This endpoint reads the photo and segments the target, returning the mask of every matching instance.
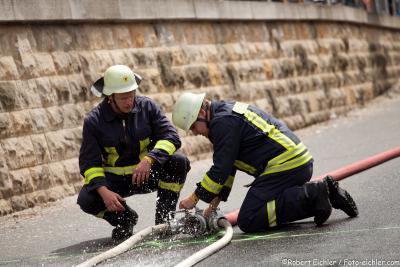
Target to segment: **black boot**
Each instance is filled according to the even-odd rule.
[[[330,176],[327,176],[323,179],[327,182],[329,189],[329,198],[333,208],[337,209],[341,209],[343,211],[350,217],[356,217],[359,213],[355,202],[348,192],[345,190],[339,187],[339,183]]]
[[[123,206],[125,207],[125,211],[121,212],[113,212],[105,211],[103,219],[107,220],[112,226],[116,226],[112,231],[112,239],[116,241],[122,241],[128,238],[133,235],[133,228],[136,224],[138,220],[138,214],[132,209],[123,201]]]
[[[328,185],[326,181],[320,181],[318,182],[309,182],[304,185],[305,193],[309,201],[309,205],[313,205],[314,221],[317,226],[321,226],[329,217],[332,211],[332,207],[329,198],[329,192]]]
[[[159,189],[157,195],[156,210],[155,219],[155,223],[156,225],[165,223],[172,218],[169,218],[170,214],[171,211],[175,211],[176,209],[177,202],[180,194],[169,190]]]

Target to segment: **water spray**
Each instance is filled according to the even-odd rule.
[[[147,237],[151,235],[158,234],[165,235],[186,234],[196,237],[208,235],[223,229],[225,230],[224,236],[219,240],[205,248],[199,251],[177,265],[175,265],[181,267],[188,266],[192,266],[228,244],[231,240],[233,235],[233,230],[231,225],[226,219],[219,209],[213,211],[209,217],[205,217],[202,210],[196,208],[194,211],[182,210],[171,212],[169,217],[170,219],[167,223],[148,227],[129,238],[117,246],[94,257],[76,266],[79,267],[85,267],[94,266],[103,261],[114,257],[127,251],[133,246]]]

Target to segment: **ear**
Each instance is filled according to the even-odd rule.
[[[204,117],[206,116],[206,112],[202,107],[199,112],[199,116],[202,115],[200,116]]]

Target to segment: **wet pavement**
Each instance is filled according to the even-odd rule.
[[[315,227],[312,218],[293,223],[284,228],[269,232],[256,234],[244,234],[235,226],[232,243],[198,264],[200,266],[400,266],[399,246],[400,240],[400,216],[398,187],[400,179],[400,157],[341,181],[340,185],[349,191],[357,203],[360,213],[359,217],[351,219],[339,210],[334,210],[326,224],[321,227]],[[103,221],[82,213],[75,203],[76,195],[41,208],[36,208],[0,218],[0,266],[71,266],[76,265],[116,245],[109,238],[113,228]],[[368,105],[364,109],[352,112],[346,117],[338,118],[327,123],[315,126],[296,132],[311,151],[315,159],[314,177],[395,147],[400,146],[400,96],[393,99],[381,98]],[[177,236],[172,239],[150,239],[137,244],[133,249],[102,264],[99,266],[173,266],[221,237],[222,232],[197,239],[187,236]],[[140,217],[135,231],[139,231],[154,223],[154,206],[156,195],[153,194],[134,196],[127,199],[128,203],[138,212]],[[248,188],[242,187],[253,179],[242,173],[238,173],[229,201],[221,205],[222,211],[229,212],[239,207]],[[189,194],[211,164],[210,159],[192,163],[192,168],[182,192],[182,196]],[[199,208],[205,208],[204,202]]]

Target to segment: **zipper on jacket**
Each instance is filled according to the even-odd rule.
[[[126,130],[126,123],[124,118],[122,121],[122,123],[124,134],[125,143],[128,144],[128,138]]]

